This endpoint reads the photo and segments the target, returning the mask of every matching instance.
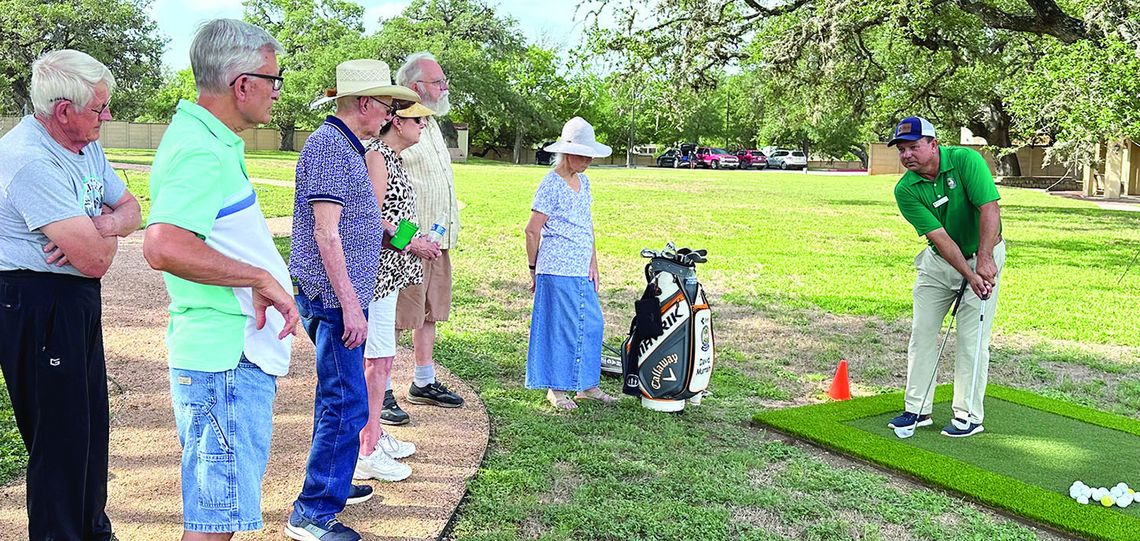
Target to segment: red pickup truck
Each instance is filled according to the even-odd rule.
[[[701,147],[696,151],[697,164],[703,167],[715,169],[726,168],[738,168],[740,163],[737,157],[724,149],[712,147]]]

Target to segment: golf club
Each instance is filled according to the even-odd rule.
[[[984,326],[986,306],[988,299],[981,299],[978,333],[973,366],[971,386],[967,403],[972,405],[977,392],[976,389],[978,381],[979,363],[984,334]],[[972,412],[967,412],[966,418],[960,418],[956,416],[951,421],[954,426],[960,430],[967,430],[971,424],[971,418]]]
[[[913,436],[922,415],[922,411],[926,408],[932,392],[934,382],[936,379],[938,366],[954,324],[957,312],[960,306],[965,291],[968,285],[968,281],[964,280],[956,296],[954,304],[951,313],[951,319],[937,354],[934,367],[929,384],[918,412],[914,424],[907,426],[902,426],[894,428],[894,433],[898,438],[903,439]]]

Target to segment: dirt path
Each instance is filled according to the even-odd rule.
[[[141,233],[124,239],[114,264],[103,283],[103,316],[112,401],[109,497],[108,512],[121,541],[177,539],[181,532],[180,452],[171,409],[163,335],[167,321],[165,292],[159,272],[151,271],[141,256]],[[403,406],[412,415],[412,424],[391,429],[397,437],[417,443],[418,453],[403,461],[413,468],[413,476],[400,483],[373,483],[378,497],[347,509],[340,518],[370,540],[406,540],[437,539],[466,491],[466,481],[476,472],[485,451],[489,427],[485,408],[472,389],[443,369],[440,378],[468,400],[464,408],[448,409],[410,405],[404,400],[413,367],[409,352],[402,349],[397,359],[393,385]],[[284,539],[282,528],[301,484],[311,436],[314,384],[313,346],[305,337],[295,342],[290,375],[278,380],[271,458],[263,484],[263,510],[266,526],[263,530],[236,535],[239,540]],[[0,489],[0,533],[2,539],[25,538],[26,526],[24,482],[20,479]]]

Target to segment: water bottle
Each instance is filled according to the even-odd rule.
[[[440,214],[435,221],[430,230],[427,236],[429,241],[441,244],[444,235],[446,231],[445,220],[445,214]]]

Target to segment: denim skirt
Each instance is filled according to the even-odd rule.
[[[592,282],[586,277],[575,277],[537,274],[531,323],[526,376],[526,388],[582,391],[598,386],[600,377],[601,357],[604,324],[599,301]]]

